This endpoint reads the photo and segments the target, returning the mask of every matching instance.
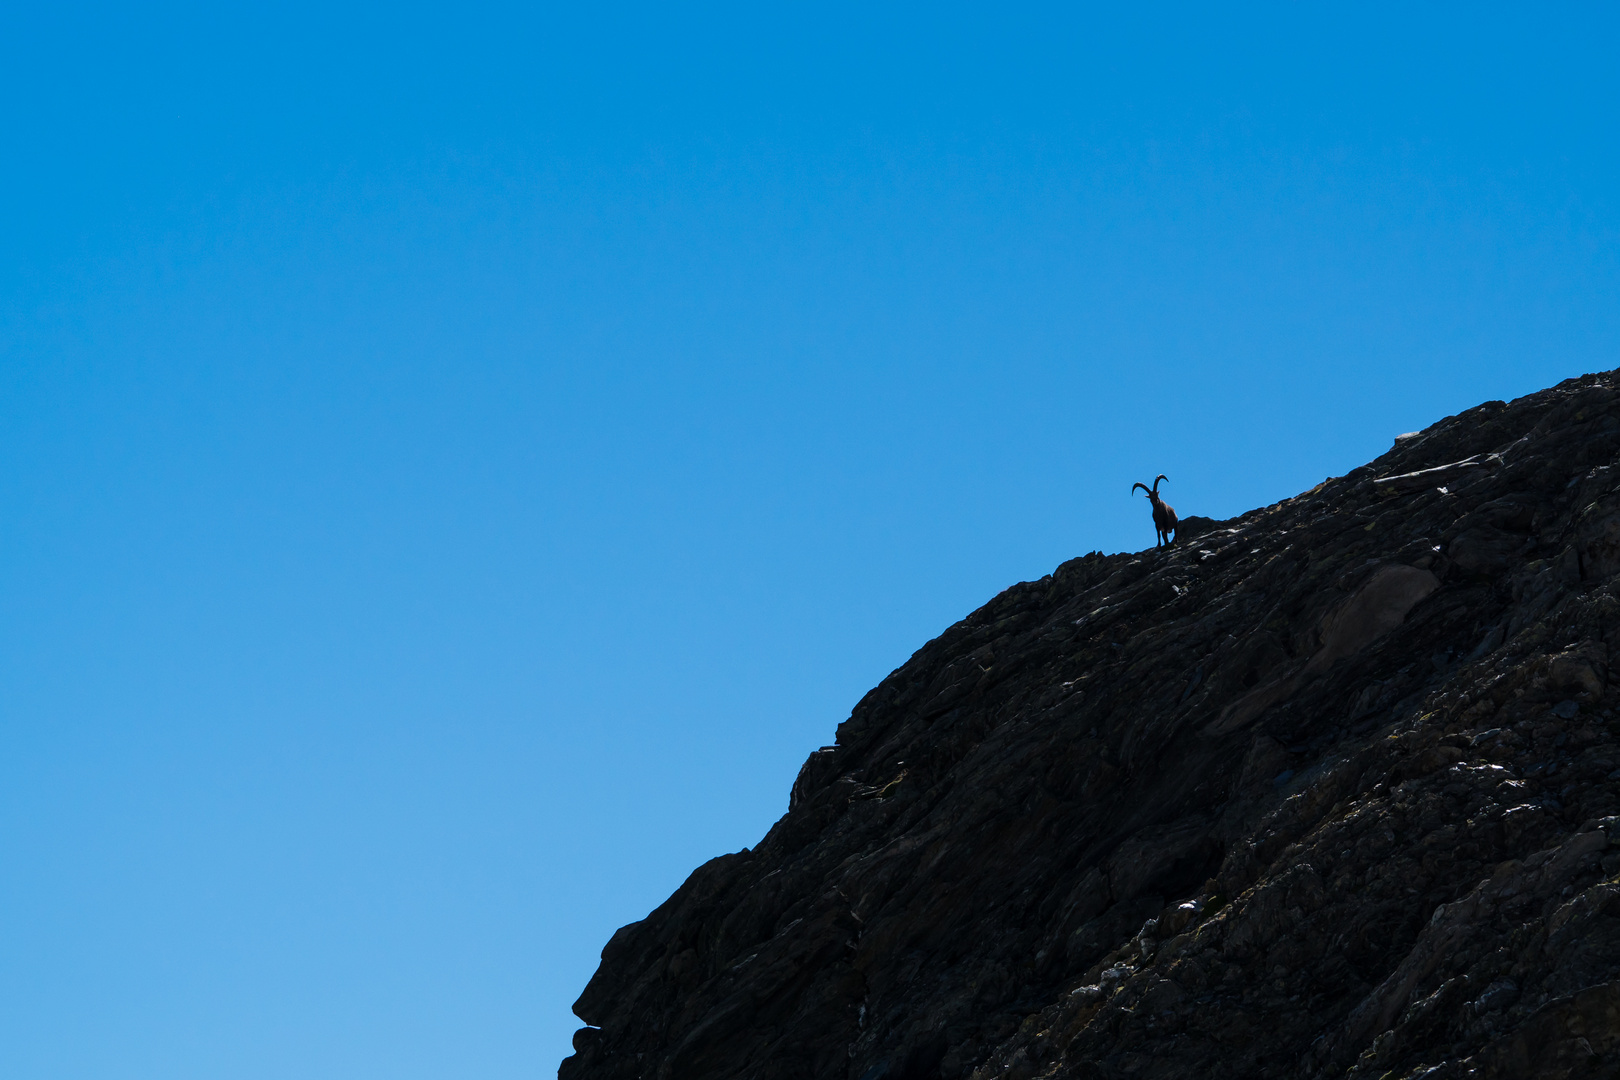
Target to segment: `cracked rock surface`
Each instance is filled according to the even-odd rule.
[[[1510,403],[1491,402],[1441,421],[1348,475],[1230,521],[1188,518],[1174,548],[1070,560],[1044,579],[1015,585],[925,646],[865,697],[798,775],[787,812],[756,847],[707,862],[660,908],[614,935],[574,1011],[585,1021],[560,1080],[922,1080],[1141,1077],[1569,1078],[1620,1076],[1620,718],[1607,691],[1609,653],[1620,648],[1620,371],[1578,378]]]

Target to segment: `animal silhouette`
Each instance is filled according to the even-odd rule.
[[[1162,500],[1157,490],[1160,482],[1169,480],[1165,474],[1158,474],[1151,488],[1140,482],[1134,484],[1131,490],[1133,496],[1136,489],[1140,488],[1148,495],[1152,508],[1152,517],[1157,536],[1156,547],[1168,547],[1174,542],[1171,535],[1177,528],[1178,520],[1175,510]]]

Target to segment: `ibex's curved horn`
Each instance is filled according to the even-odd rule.
[[[1134,494],[1135,490],[1139,488],[1145,492],[1149,492],[1151,495],[1151,490],[1144,484],[1139,482],[1132,485],[1131,494]]]
[[[1168,481],[1168,477],[1164,474],[1159,474],[1156,478],[1153,485],[1153,492],[1156,493],[1158,486],[1161,481]]]

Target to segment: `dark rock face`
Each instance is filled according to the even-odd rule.
[[[1620,723],[1607,696],[1608,659],[1620,632],[1620,372],[1580,378],[1509,404],[1494,401],[1442,421],[1349,475],[1228,522],[1202,521],[1171,549],[1070,560],[1045,579],[1014,586],[928,644],[864,698],[794,782],[788,811],[756,848],[709,861],[650,916],[615,933],[575,1010],[585,1021],[561,1080],[953,1080],[957,1078],[1590,1077],[1620,1076]]]

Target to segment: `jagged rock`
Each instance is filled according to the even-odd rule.
[[[1399,439],[1383,458],[1294,498],[1226,522],[1187,516],[1174,548],[1070,560],[1044,579],[1014,586],[928,644],[866,696],[798,774],[787,813],[755,848],[705,863],[662,907],[614,935],[575,1010],[585,1021],[561,1080],[781,1078],[860,1080],[1148,1077],[1564,1078],[1620,1075],[1620,723],[1607,702],[1608,659],[1620,626],[1620,372],[1579,378],[1511,403],[1491,402]]]

